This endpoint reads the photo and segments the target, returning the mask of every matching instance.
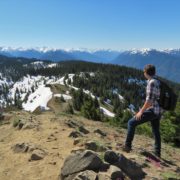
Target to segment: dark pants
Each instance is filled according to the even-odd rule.
[[[135,117],[134,117],[128,121],[128,131],[126,140],[125,145],[131,148],[133,139],[134,138],[135,130],[136,126],[137,126],[144,123],[149,121],[151,122],[152,130],[153,134],[155,138],[155,147],[154,145],[155,153],[156,153],[160,155],[161,151],[161,140],[159,128],[160,128],[160,118],[162,117],[155,114],[154,114],[153,110],[146,110],[142,115],[140,120],[136,120]]]

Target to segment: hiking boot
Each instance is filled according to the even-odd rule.
[[[129,153],[132,149],[130,148],[132,147],[130,147],[126,145],[125,145],[122,150],[125,152]]]
[[[154,155],[158,157],[159,158],[161,158],[161,154],[158,152],[154,152]]]

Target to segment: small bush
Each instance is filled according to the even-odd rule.
[[[146,123],[142,124],[138,126],[137,127],[137,132],[138,134],[142,134],[146,135],[150,137],[152,137],[152,131],[150,125],[149,127],[149,123]]]

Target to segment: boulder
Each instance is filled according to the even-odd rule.
[[[89,142],[85,143],[85,148],[89,150],[96,151],[97,151],[98,147],[97,143],[93,141],[87,141]]]
[[[95,152],[87,150],[83,152],[77,152],[76,154],[72,154],[68,157],[67,157],[61,170],[60,180],[61,179],[63,180],[70,175],[81,172],[86,170],[90,170],[97,171],[99,170],[103,162],[102,161]]]
[[[118,162],[114,163],[114,165],[116,165],[118,167],[131,179],[137,180],[142,179],[145,177],[146,173],[144,172],[143,171],[141,166],[137,163],[136,162],[126,158],[124,155],[120,155]]]
[[[117,161],[118,163],[119,157],[114,151],[110,150],[109,150],[105,152],[104,156],[104,160],[109,163],[112,164],[116,163]]]

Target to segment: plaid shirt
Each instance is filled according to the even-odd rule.
[[[146,94],[146,101],[151,103],[153,105],[149,108],[147,109],[153,109],[154,113],[158,115],[162,112],[157,100],[159,99],[160,95],[160,90],[159,85],[160,85],[158,80],[151,78],[153,79],[151,79],[147,81]]]

